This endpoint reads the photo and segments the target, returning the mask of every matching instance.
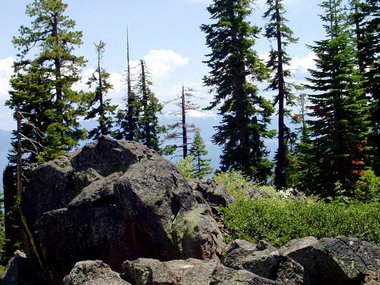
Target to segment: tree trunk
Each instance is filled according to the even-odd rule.
[[[187,155],[188,151],[187,131],[186,118],[186,110],[185,93],[184,86],[182,86],[181,106],[182,122],[182,138],[183,144],[182,142],[183,150],[183,158],[185,159]]]
[[[283,56],[282,41],[280,27],[280,21],[281,21],[279,9],[276,8],[276,21],[278,23],[277,28],[277,57],[278,65],[277,69],[278,85],[278,149],[276,157],[275,177],[274,184],[277,189],[282,189],[286,187],[286,161],[285,163],[286,157],[285,128],[284,118],[285,116],[285,86],[283,64]],[[278,6],[278,0],[276,0],[276,7]]]

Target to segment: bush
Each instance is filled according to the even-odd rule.
[[[335,237],[339,235],[353,236],[366,241],[380,245],[380,203],[374,203],[367,204],[363,203],[357,203],[345,204],[336,202],[328,203],[311,201],[283,200],[276,198],[262,199],[240,200],[235,204],[229,207],[223,209],[223,217],[226,224],[233,234],[232,239],[239,238],[248,240],[254,242],[263,239],[276,246],[280,246],[285,244],[292,239],[308,236],[313,236],[317,238],[328,237]]]
[[[177,165],[178,170],[183,177],[188,181],[190,181],[193,179],[195,170],[194,171],[193,161],[193,157],[191,156],[186,156],[186,158],[181,160]]]
[[[256,183],[251,181],[239,172],[233,170],[228,172],[221,172],[214,176],[214,178],[218,185],[222,186],[237,199],[247,199],[250,195],[253,189],[254,189],[261,193],[271,197],[274,196],[279,196],[279,194],[272,185],[260,185]]]
[[[355,188],[355,198],[359,200],[365,201],[380,202],[380,177],[376,176],[373,170],[369,169],[370,170],[367,170],[363,176],[361,176]]]

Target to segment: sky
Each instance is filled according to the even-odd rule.
[[[125,97],[125,87],[123,81],[123,73],[126,61],[126,37],[128,29],[132,74],[140,59],[144,59],[152,76],[154,91],[159,100],[165,104],[163,115],[167,118],[173,116],[176,111],[175,106],[169,102],[181,94],[181,86],[193,88],[199,105],[206,107],[212,98],[202,83],[202,79],[209,71],[203,62],[210,51],[205,44],[205,35],[200,29],[200,25],[210,23],[207,7],[212,0],[62,0],[69,5],[66,14],[76,22],[76,30],[83,31],[83,45],[74,53],[84,56],[88,61],[82,77],[89,76],[96,66],[96,55],[94,43],[101,41],[107,43],[102,63],[106,71],[110,73],[114,89],[108,94],[115,104],[122,104]],[[305,46],[323,38],[322,24],[319,17],[320,9],[316,0],[284,0],[287,13],[288,25],[299,39],[298,43],[289,47],[288,52],[293,59],[291,67],[296,81],[303,81],[308,69],[313,67],[313,53]],[[12,63],[17,53],[11,42],[13,36],[19,35],[18,31],[21,25],[29,26],[31,21],[25,14],[26,5],[33,0],[1,0],[0,7],[0,130],[13,130],[15,126],[11,111],[3,104],[8,97],[9,79],[12,73]],[[201,128],[210,130],[219,121],[214,111],[208,112],[193,112],[188,115],[202,124]],[[267,8],[264,0],[255,0],[255,10],[249,19],[253,24],[263,27],[266,22],[261,18]],[[263,59],[270,49],[270,42],[261,35],[254,48]],[[83,81],[76,88],[85,88]],[[205,141],[209,144],[209,136]]]

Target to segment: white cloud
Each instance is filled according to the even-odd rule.
[[[125,84],[124,80],[123,75],[122,73],[113,73],[111,74],[110,75],[110,83],[112,84],[113,88],[113,92],[120,93],[124,91],[125,89]]]
[[[187,65],[189,62],[189,58],[183,56],[171,50],[150,50],[148,54],[143,57],[151,73],[153,78],[157,80],[157,79],[168,76],[169,74],[173,72],[178,68]]]
[[[217,117],[217,115],[216,113],[212,111],[194,110],[189,110],[187,113],[188,116],[194,118],[204,118]]]
[[[310,53],[305,57],[296,57],[298,56],[293,57],[290,64],[290,68],[293,73],[297,73],[304,74],[308,73],[308,69],[312,69],[315,68],[315,55],[314,53]]]
[[[10,78],[13,73],[13,65],[14,59],[10,57],[8,57],[4,59],[0,59],[0,99],[2,104],[2,101],[7,99],[9,95],[8,93],[10,88],[9,83]]]

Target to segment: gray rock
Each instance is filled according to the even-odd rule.
[[[176,260],[165,262],[161,262],[157,260],[140,258],[134,261],[127,261],[123,264],[124,272],[126,279],[133,284],[140,285],[199,285],[220,284],[229,285],[233,284],[250,285],[279,285],[283,283],[263,278],[245,270],[237,270],[223,266],[216,260],[211,260],[205,261],[194,259],[180,260]]]
[[[304,279],[306,284],[310,284],[329,285],[329,284],[344,285],[362,284],[366,273],[370,270],[379,270],[379,248],[365,242],[361,242],[352,238],[339,237],[337,238],[323,238],[316,242],[314,238],[309,238],[302,241],[292,241],[292,245],[289,245],[281,250],[284,254],[299,263],[304,267],[305,273]]]
[[[217,184],[215,180],[208,180],[206,181],[198,181],[194,182],[191,186],[195,191],[199,191],[210,206],[216,207],[221,206],[228,206],[234,203],[235,199],[226,189]]]
[[[63,285],[118,285],[126,285],[131,284],[121,279],[119,274],[111,270],[109,266],[103,262],[99,260],[93,261],[85,261],[77,262],[74,267],[71,271],[69,275],[65,276],[63,281]]]
[[[9,261],[6,267],[2,277],[0,281],[0,284],[5,285],[46,285],[48,284],[42,277],[40,273],[37,269],[32,266],[32,264],[23,252],[17,250],[14,255]]]
[[[121,270],[121,263],[125,260],[132,260],[140,257],[155,258],[161,260],[192,258],[206,259],[215,257],[225,245],[217,224],[210,214],[209,205],[199,203],[187,183],[173,164],[153,151],[135,142],[117,141],[102,137],[97,143],[87,145],[83,149],[40,166],[31,174],[31,184],[24,193],[23,204],[25,215],[32,228],[37,246],[27,254],[33,255],[36,247],[55,285],[58,284],[78,260],[103,260],[115,270]]]
[[[278,281],[284,284],[294,285],[303,284],[303,267],[289,257],[280,255],[277,249],[264,241],[260,241],[259,243],[253,244],[243,240],[235,240],[228,245],[222,255],[221,261],[226,266],[235,269],[239,269],[246,270],[262,277],[269,279]]]
[[[210,285],[265,285],[282,285],[282,283],[264,278],[245,270],[237,270],[220,265],[215,270],[213,273],[213,278]]]
[[[162,262],[152,259],[141,258],[134,261],[127,261],[123,263],[123,269],[126,279],[130,281],[132,284],[141,285],[157,285],[161,284],[170,285],[209,285],[214,271],[218,264],[217,260],[204,261],[195,259],[179,260],[174,260],[166,262]]]
[[[368,272],[367,272],[363,283],[360,285],[379,285],[380,283],[380,271],[370,271]]]
[[[235,240],[228,245],[225,250],[223,254],[221,259],[223,264],[228,267],[236,269],[242,269],[246,270],[263,277],[268,278],[273,277],[271,272],[274,266],[277,265],[277,259],[278,253],[276,252],[276,248],[267,243],[263,241],[257,244],[253,244],[247,241],[243,240]]]

